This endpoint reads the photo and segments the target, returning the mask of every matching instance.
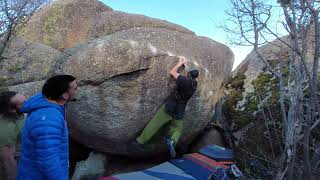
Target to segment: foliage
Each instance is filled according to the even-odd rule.
[[[47,4],[51,0],[1,0],[0,3],[0,61],[4,59],[3,54],[7,46],[9,45],[10,41],[16,34],[25,24],[28,20],[30,16],[39,10],[43,5]]]

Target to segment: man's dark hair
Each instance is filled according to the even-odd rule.
[[[2,115],[6,115],[10,114],[10,110],[13,108],[14,108],[15,105],[11,103],[11,98],[15,96],[17,93],[18,92],[10,91],[5,91],[0,93],[0,114]]]
[[[42,89],[42,92],[45,97],[52,100],[58,100],[62,97],[63,93],[67,92],[68,91],[70,87],[70,83],[74,81],[76,78],[70,75],[57,75],[48,79],[45,83]]]
[[[199,71],[197,70],[193,70],[188,72],[191,78],[194,79],[198,78],[199,74]]]

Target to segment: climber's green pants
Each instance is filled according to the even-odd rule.
[[[171,140],[173,140],[175,145],[177,143],[182,133],[183,129],[183,119],[176,119],[171,116],[165,112],[165,107],[163,104],[161,107],[154,116],[144,129],[140,136],[136,139],[138,143],[144,144],[150,140],[153,136],[155,134],[160,130],[160,128],[169,122],[171,123],[169,129],[169,133]]]

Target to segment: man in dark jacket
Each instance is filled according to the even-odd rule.
[[[164,105],[160,107],[160,108],[151,120],[144,129],[138,138],[136,138],[136,143],[141,145],[147,143],[152,137],[156,133],[157,133],[162,126],[169,122],[171,122],[169,131],[170,137],[166,139],[166,142],[170,151],[170,155],[174,157],[176,156],[175,147],[182,133],[183,129],[183,120],[185,112],[186,105],[188,101],[196,91],[197,85],[196,79],[199,75],[199,71],[194,68],[195,67],[191,68],[186,65],[186,59],[183,57],[179,57],[179,61],[173,68],[170,72],[171,76],[176,80],[176,88],[172,93],[167,99]],[[188,72],[186,77],[177,72],[181,66],[186,68],[187,72]]]
[[[76,99],[75,98],[77,93],[77,84],[74,77],[69,75],[57,75],[47,80],[42,88],[42,92],[30,98],[21,108],[21,112],[28,113],[27,119],[22,131],[22,138],[21,153],[19,161],[17,180],[68,180],[68,159],[69,155],[68,148],[68,130],[65,115],[65,104]]]

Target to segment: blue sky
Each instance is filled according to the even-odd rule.
[[[226,44],[232,49],[235,55],[235,59],[234,68],[242,61],[251,50],[250,46],[248,47],[230,46],[227,42],[227,37],[225,32],[216,26],[222,24],[226,20],[226,16],[224,11],[228,9],[228,0],[202,0],[198,1],[194,0],[100,0],[115,10],[131,13],[137,14],[141,14],[155,18],[169,21],[183,26],[193,31],[198,35],[208,37],[216,41]]]

